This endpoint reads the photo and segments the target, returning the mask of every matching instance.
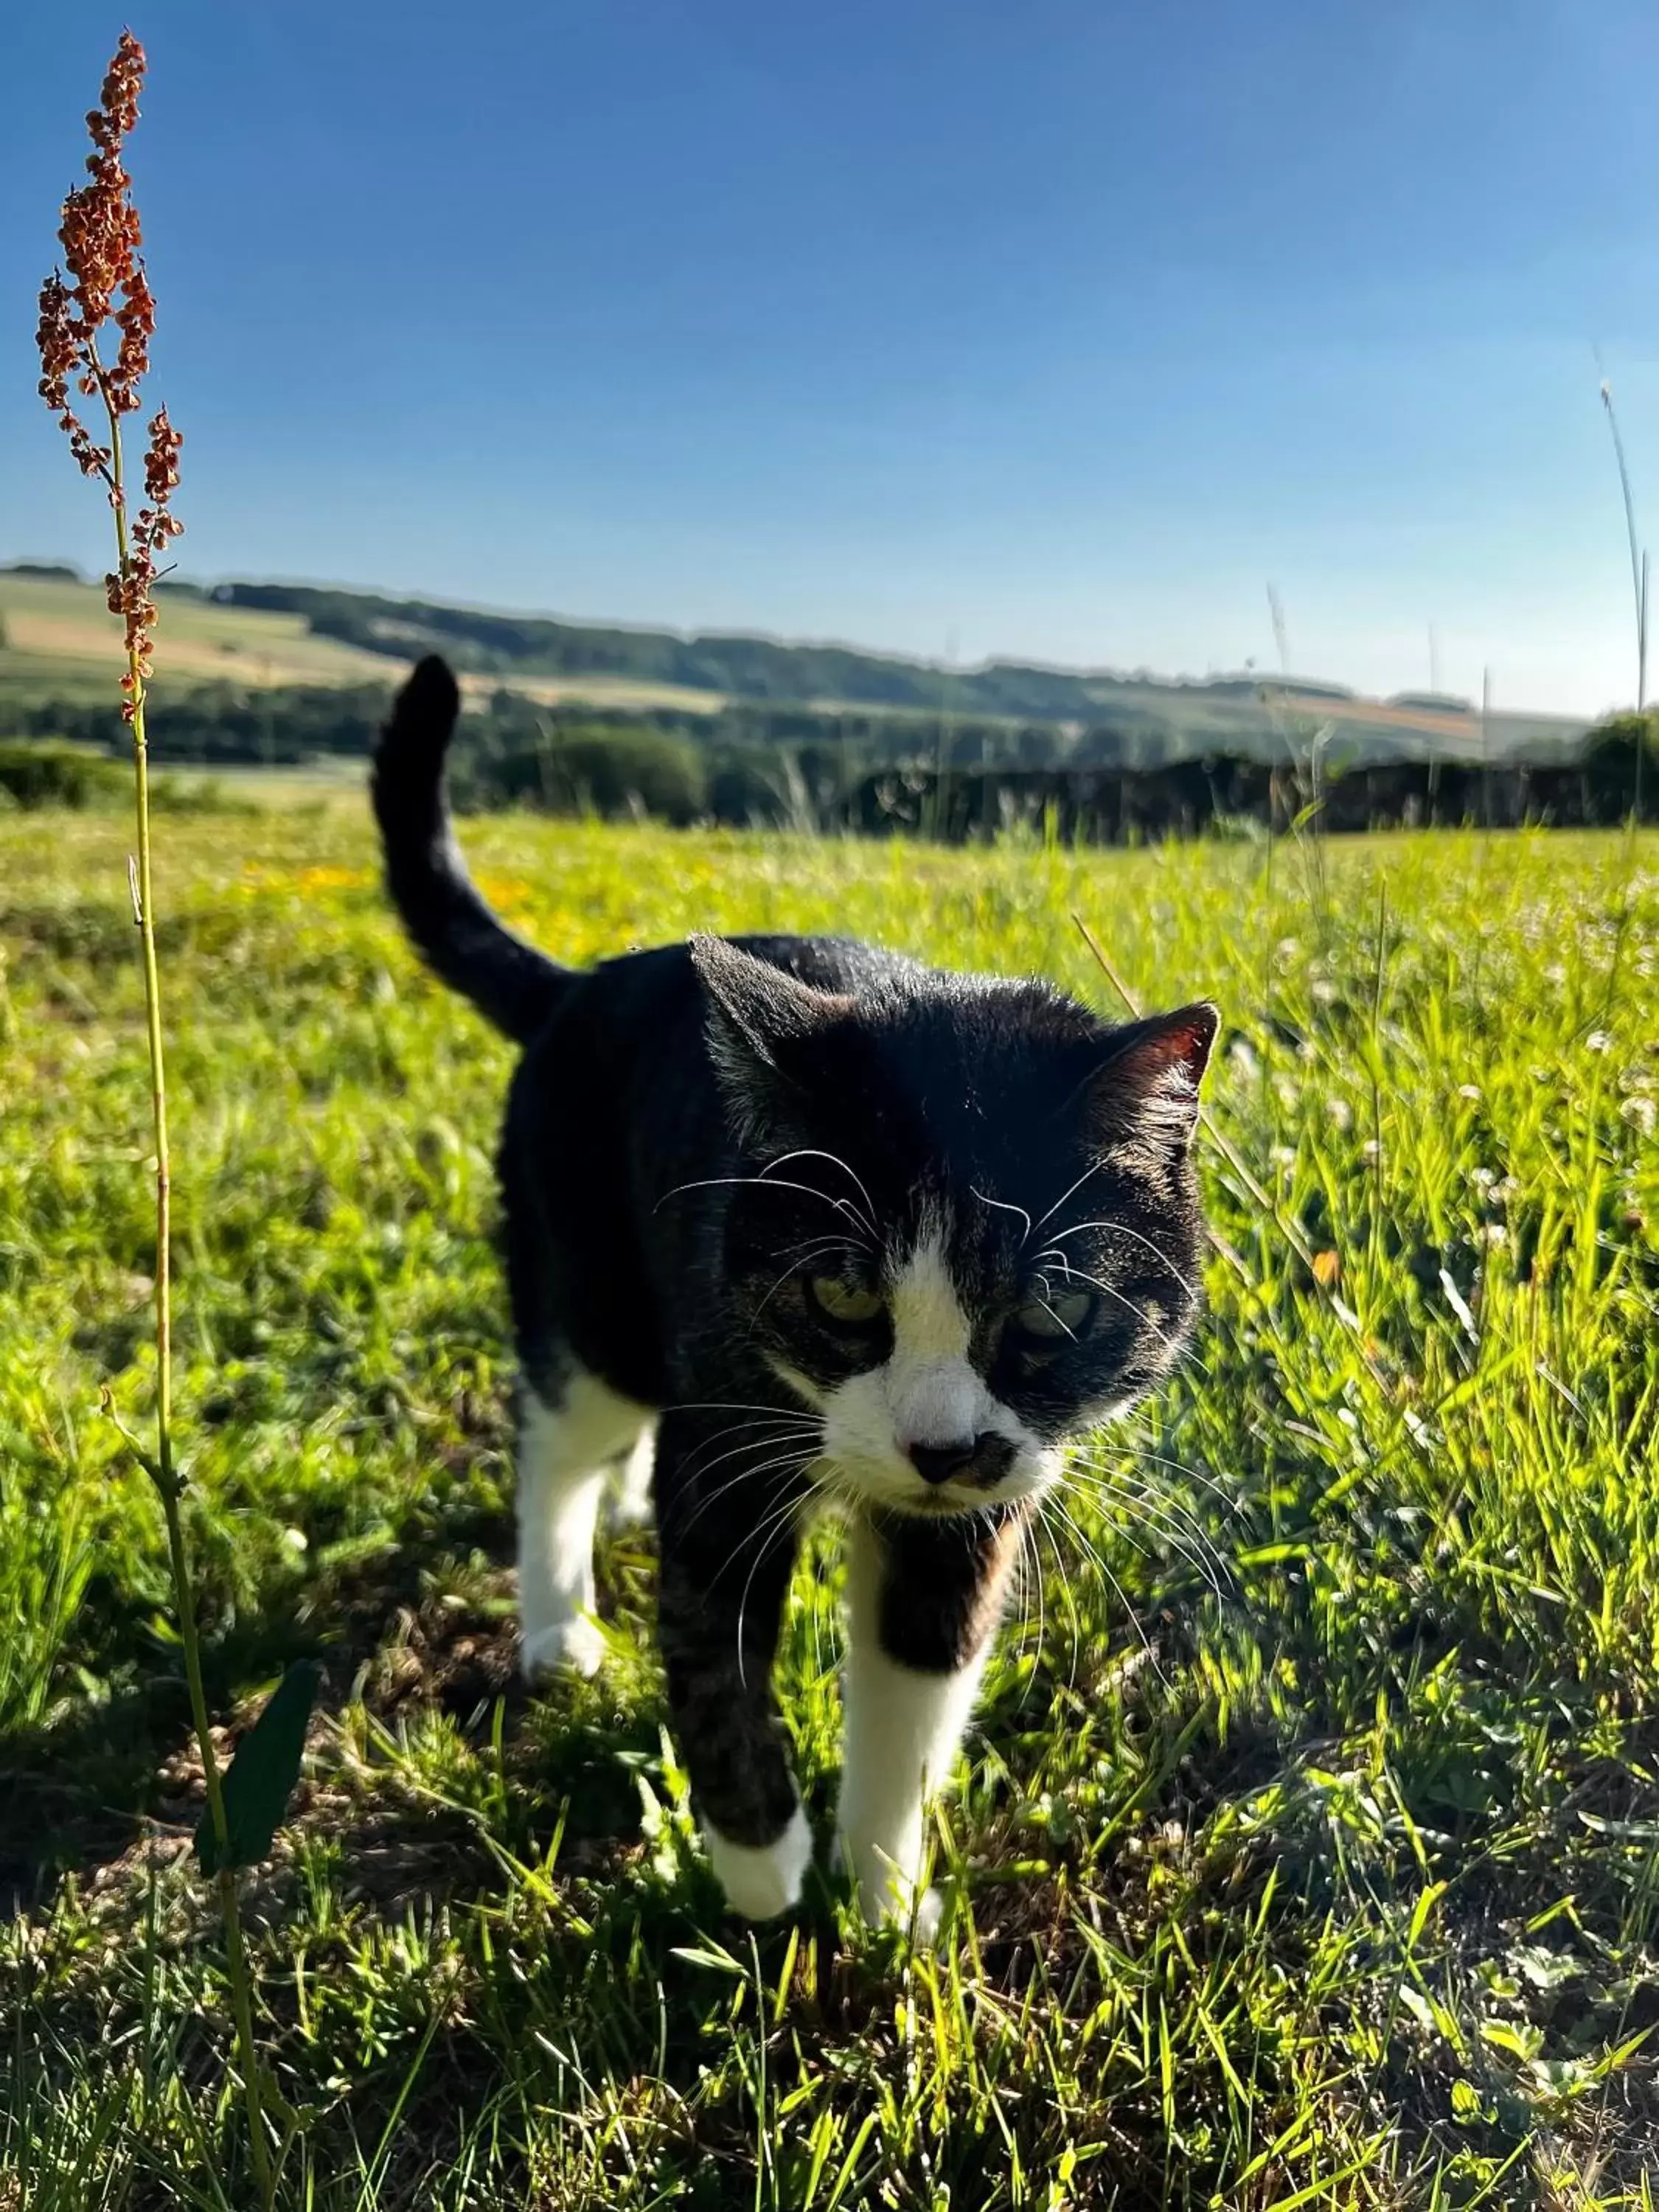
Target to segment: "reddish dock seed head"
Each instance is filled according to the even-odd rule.
[[[124,621],[131,668],[123,683],[125,718],[131,720],[135,691],[149,675],[156,556],[184,526],[169,511],[182,439],[161,409],[150,422],[144,465],[145,505],[129,521],[125,483],[116,481],[113,432],[120,416],[137,411],[155,325],[155,303],[139,252],[143,233],[122,157],[125,140],[137,121],[146,60],[143,46],[130,31],[124,33],[103,82],[99,106],[86,117],[93,150],[86,163],[89,181],[69,192],[62,209],[63,270],[49,275],[40,293],[40,395],[58,418],[82,471],[103,477],[126,534],[122,570],[106,578],[108,605]],[[100,398],[111,426],[112,444],[99,445],[76,412],[70,385],[82,396]],[[112,319],[118,334],[112,362],[102,362],[96,349],[99,334]]]

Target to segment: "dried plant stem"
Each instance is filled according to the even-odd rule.
[[[128,689],[135,773],[137,856],[136,901],[141,939],[156,1174],[155,1334],[157,1355],[155,1455],[143,1455],[162,1508],[191,1706],[220,1869],[214,1879],[225,1930],[227,1970],[235,2019],[252,2164],[261,2205],[269,2212],[276,2187],[265,2127],[253,2027],[251,1977],[241,1923],[239,1876],[232,1864],[228,1822],[205,1693],[191,1564],[181,1508],[184,1485],[176,1470],[172,1416],[171,1175],[159,965],[155,928],[144,667],[137,647],[128,644]],[[90,364],[107,417],[110,437],[109,483],[121,578],[125,583],[131,569],[121,422],[96,352],[88,347]]]

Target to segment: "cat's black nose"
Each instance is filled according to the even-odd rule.
[[[1012,1454],[1006,1439],[992,1432],[986,1432],[969,1441],[944,1445],[914,1443],[908,1447],[908,1457],[924,1480],[937,1486],[957,1475],[971,1475],[994,1480],[1006,1472]]]

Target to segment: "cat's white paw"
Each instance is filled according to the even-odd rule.
[[[624,1527],[649,1523],[653,1516],[652,1480],[654,1458],[654,1431],[649,1427],[642,1432],[624,1464],[616,1485],[611,1511],[615,1525]]]
[[[937,1939],[944,1912],[944,1894],[937,1886],[930,1886],[915,1900],[914,1912],[906,1916],[917,1945],[931,1948]]]
[[[875,1928],[897,1927],[909,1929],[916,1944],[931,1948],[937,1937],[943,1915],[944,1896],[936,1886],[930,1886],[918,1895],[890,1879],[872,1895],[868,1886],[860,1884],[858,1892],[859,1911],[866,1926]]]
[[[866,1925],[872,1928],[903,1927],[912,1929],[916,1943],[931,1948],[937,1936],[943,1915],[943,1892],[932,1885],[917,1894],[914,1882],[902,1875],[893,1858],[878,1848],[852,1853],[838,1838],[833,1862],[838,1872],[854,1875],[858,1913]]]
[[[733,1910],[745,1918],[757,1921],[774,1918],[796,1905],[813,1852],[812,1836],[803,1809],[798,1805],[788,1826],[770,1845],[747,1847],[724,1837],[705,1822],[703,1834],[711,1864]]]
[[[590,1615],[580,1612],[532,1632],[527,1626],[521,1644],[520,1668],[526,1680],[533,1686],[564,1669],[589,1679],[599,1670],[607,1652],[603,1634]]]

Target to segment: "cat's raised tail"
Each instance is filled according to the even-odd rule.
[[[507,1036],[526,1043],[541,1029],[558,1002],[569,972],[509,929],[492,913],[471,880],[456,842],[444,787],[444,758],[459,714],[459,694],[454,676],[441,657],[422,659],[398,694],[375,751],[370,791],[384,848],[387,888],[416,945],[441,979],[470,999]]]

